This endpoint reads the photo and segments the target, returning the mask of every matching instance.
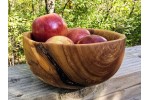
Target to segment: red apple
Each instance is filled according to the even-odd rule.
[[[69,38],[76,44],[80,39],[88,35],[90,35],[90,33],[87,29],[81,28],[73,28],[69,30],[67,36]]]
[[[51,13],[53,14],[49,14],[41,16],[35,19],[32,24],[32,35],[31,33],[33,40],[40,42],[44,42],[48,39],[53,36],[59,35],[63,35],[63,36],[67,34],[68,30],[67,28],[67,24],[65,22],[62,17],[55,13]]]
[[[50,38],[44,43],[50,43],[63,44],[74,44],[72,40],[65,36],[54,36]]]
[[[93,43],[102,42],[106,42],[107,40],[107,39],[101,36],[97,35],[88,35],[90,36],[86,36],[79,40],[78,43],[79,44],[86,44]]]

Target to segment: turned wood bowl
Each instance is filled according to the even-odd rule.
[[[27,63],[30,67],[31,71],[40,79],[46,83],[56,87],[70,89],[78,89],[89,86],[95,85],[105,81],[114,75],[120,67],[123,60],[125,49],[125,39],[126,39],[125,35],[115,32],[106,30],[94,29],[88,29],[92,35],[93,34],[99,35],[104,37],[109,41],[105,42],[98,43],[84,44],[56,44],[40,42],[33,41],[31,37],[31,32],[27,32],[23,34],[23,45],[24,51],[26,58]]]

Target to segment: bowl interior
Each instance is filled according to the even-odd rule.
[[[99,35],[104,37],[109,41],[107,42],[120,39],[125,39],[126,38],[124,34],[121,34],[113,31],[105,30],[96,29],[88,28],[89,32],[92,34]],[[32,40],[31,32],[28,34],[24,34],[24,36],[25,36],[33,42],[35,42],[39,43],[39,42]],[[92,45],[90,44],[78,44],[81,45]],[[58,45],[67,45],[65,44],[55,44]],[[91,43],[94,44],[96,43]],[[77,43],[76,45],[78,45]],[[43,43],[44,43],[44,42],[43,41]],[[53,43],[52,42],[52,44],[53,44]]]
[[[126,37],[124,36],[126,35],[122,34],[112,31],[107,30],[93,29],[87,29],[89,30],[91,34],[99,35],[105,37],[108,41],[120,39],[124,39]]]

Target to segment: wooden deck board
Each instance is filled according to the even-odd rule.
[[[84,88],[80,90],[75,91],[57,88],[44,83],[38,79],[35,75],[33,75],[28,66],[28,65],[25,64],[9,67],[8,72],[9,70],[8,85],[9,89],[8,90],[8,96],[9,100],[103,100],[105,97],[105,100],[132,100],[137,99],[135,100],[140,100],[141,94],[140,95],[141,75],[141,46],[136,46],[132,47],[126,48],[125,55],[123,62],[119,70],[118,71],[113,77],[106,81],[100,84],[93,86]]]

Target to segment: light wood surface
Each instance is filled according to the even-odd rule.
[[[125,53],[125,57],[122,64],[120,68],[114,76],[108,80],[104,82],[103,83],[88,87],[78,90],[70,90],[57,88],[49,85],[41,81],[33,74],[29,68],[29,66],[25,64],[21,65],[13,66],[8,68],[9,73],[8,82],[8,96],[9,100],[141,100],[141,50],[141,46],[133,46],[135,47],[126,48]]]
[[[96,34],[102,36],[103,36],[109,41],[100,43],[84,44],[73,44],[68,45],[62,44],[50,44],[32,41],[31,34],[30,32],[24,33],[23,40],[23,42],[24,50],[27,62],[29,64],[30,68],[35,75],[43,81],[51,85],[62,88],[75,89],[83,88],[87,86],[91,86],[103,82],[113,76],[119,68],[122,62],[124,56],[125,44],[125,35],[115,32],[111,31],[95,29],[90,29],[88,30],[92,33],[90,34]]]

